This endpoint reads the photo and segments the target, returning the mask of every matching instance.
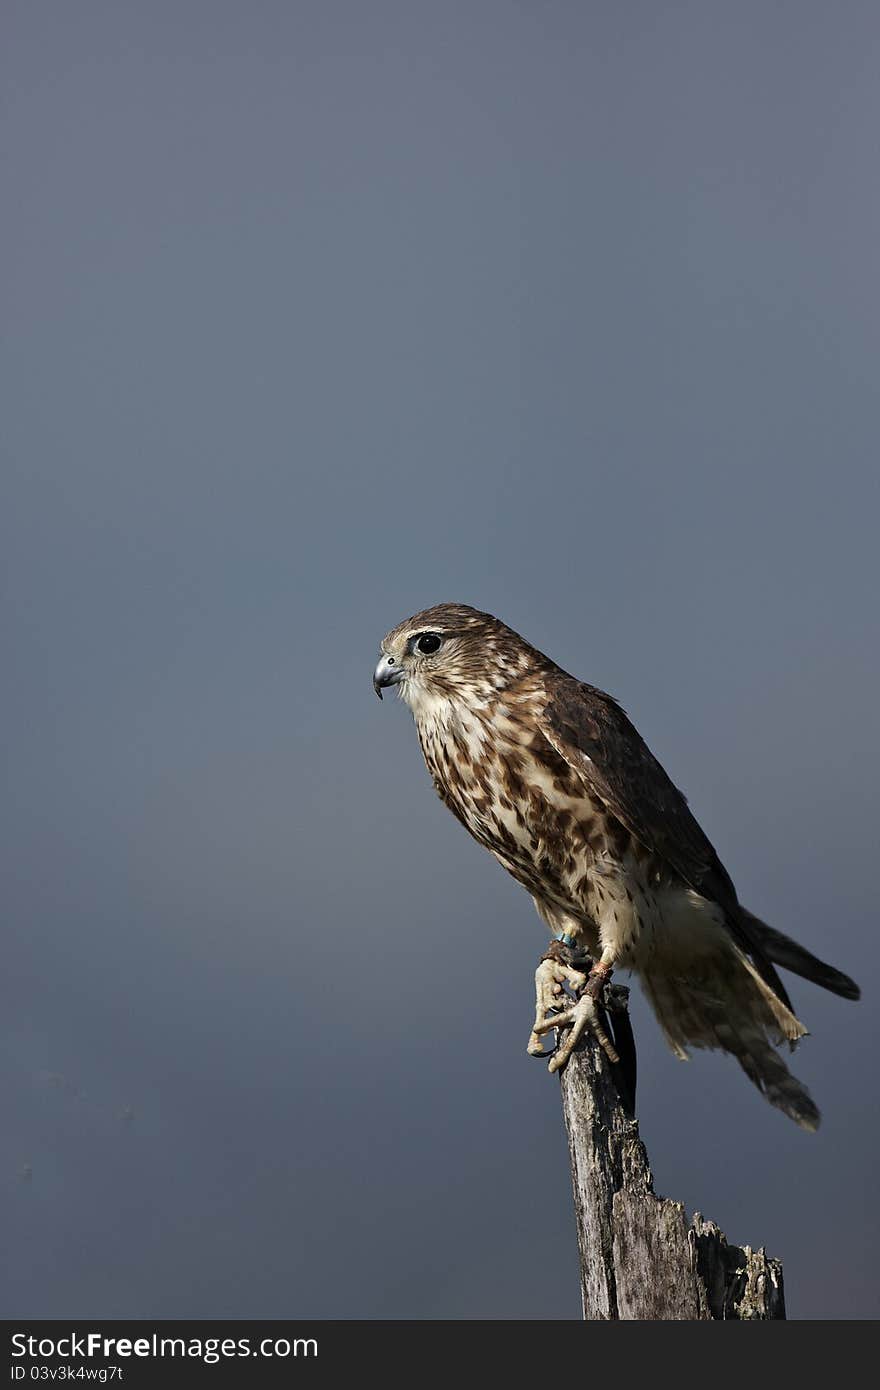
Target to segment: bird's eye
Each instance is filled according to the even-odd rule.
[[[436,633],[424,633],[417,638],[415,645],[416,649],[419,653],[427,655],[435,653],[439,648],[441,644],[441,639]]]

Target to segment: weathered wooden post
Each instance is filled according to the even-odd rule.
[[[646,1150],[640,1139],[638,1125],[626,1104],[626,1091],[598,1044],[589,1035],[560,1072],[564,1116],[568,1134],[580,1261],[584,1318],[590,1320],[640,1319],[645,1320],[782,1319],[785,1315],[781,1261],[767,1258],[764,1251],[730,1245],[721,1231],[697,1213],[688,1227],[683,1203],[655,1195]],[[614,985],[607,993],[607,1004],[616,1042],[629,1036],[628,990]]]

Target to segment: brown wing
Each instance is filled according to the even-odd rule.
[[[589,788],[640,843],[664,860],[688,886],[722,906],[727,926],[739,944],[751,956],[758,971],[782,1001],[791,1008],[785,989],[737,900],[735,888],[709,840],[690,811],[685,798],[660,765],[623,710],[613,698],[562,673],[548,678],[549,701],[538,721],[543,734]]]

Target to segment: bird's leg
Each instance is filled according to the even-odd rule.
[[[589,1030],[597,1040],[611,1062],[618,1062],[618,1056],[602,1025],[597,999],[589,990],[589,982],[594,972],[588,976],[571,965],[571,950],[562,942],[553,940],[536,970],[536,1018],[526,1051],[533,1056],[550,1056],[549,1070],[554,1073],[565,1064],[585,1031]],[[565,1028],[569,1030],[564,1040],[551,1055],[543,1051],[541,1039],[547,1031]],[[565,994],[564,985],[574,992],[576,1000]],[[610,967],[604,975],[610,974]]]
[[[612,949],[606,947],[598,961],[592,965],[585,986],[585,990],[596,1002],[601,999],[605,987],[610,981],[616,959],[616,954]]]

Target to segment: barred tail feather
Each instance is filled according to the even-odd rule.
[[[644,987],[669,1045],[678,1057],[687,1059],[689,1047],[723,1050],[733,1055],[751,1081],[768,1101],[806,1130],[816,1130],[820,1121],[819,1112],[805,1087],[790,1072],[773,1044],[787,1041],[792,1045],[807,1032],[802,1023],[779,1001],[742,952],[732,944],[699,961],[699,968],[686,974],[665,970],[662,958],[656,958],[642,975]]]
[[[763,1039],[752,1037],[748,1048],[734,1054],[745,1073],[771,1104],[781,1110],[801,1127],[814,1133],[820,1125],[820,1113],[807,1089],[788,1069],[778,1052]]]

